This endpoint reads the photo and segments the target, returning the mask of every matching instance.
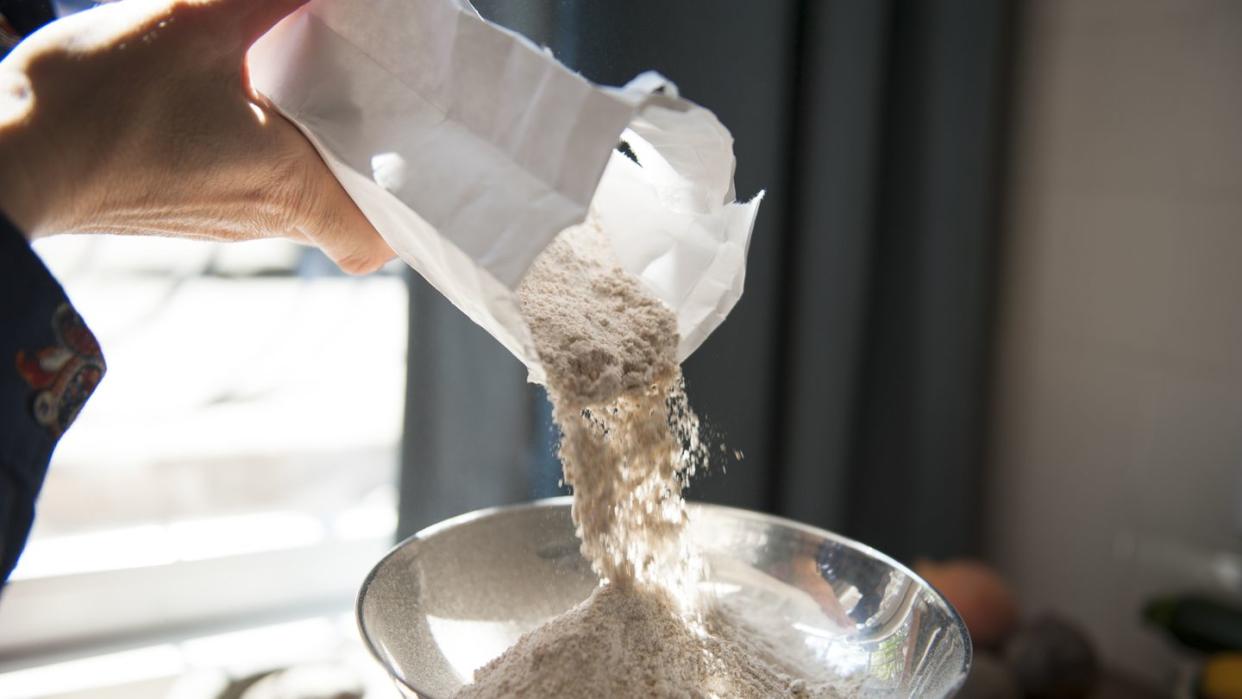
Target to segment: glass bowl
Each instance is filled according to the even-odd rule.
[[[949,697],[965,680],[971,661],[972,648],[963,621],[942,596],[910,570],[878,551],[827,531],[760,513],[714,505],[691,504],[690,536],[708,564],[703,590],[728,608],[744,609],[765,619],[765,628],[781,628],[782,658],[794,659],[814,680],[845,676],[857,683],[856,697]],[[364,642],[408,698],[447,699],[471,680],[474,670],[501,654],[523,634],[585,599],[599,582],[579,553],[567,497],[473,512],[434,525],[400,543],[375,566],[361,586],[356,613]]]

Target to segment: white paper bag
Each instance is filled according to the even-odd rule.
[[[252,83],[306,134],[364,214],[400,257],[528,366],[533,381],[544,378],[527,328],[519,313],[515,290],[536,256],[564,229],[583,220],[592,207],[624,266],[676,312],[680,332],[679,359],[684,359],[721,323],[742,293],[746,252],[762,192],[747,203],[734,203],[732,137],[711,112],[677,96],[676,86],[655,73],[644,73],[622,88],[595,86],[522,37],[483,20],[465,0],[315,0],[283,21],[252,48],[249,59]],[[621,139],[628,143],[641,165],[615,150]]]

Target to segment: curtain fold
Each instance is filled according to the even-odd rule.
[[[862,355],[855,398],[849,476],[843,486],[850,497],[843,530],[901,558],[976,553],[980,543],[980,486],[986,430],[985,402],[991,344],[991,315],[1003,140],[1005,135],[1011,6],[997,1],[895,2],[890,14],[882,133],[874,153],[878,163]]]

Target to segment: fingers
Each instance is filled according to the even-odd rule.
[[[320,248],[344,271],[351,274],[366,274],[377,270],[395,256],[394,252],[377,232],[336,181],[327,203],[337,214],[338,221],[336,226],[322,232],[327,238],[319,242]]]
[[[286,137],[296,139],[298,158],[301,162],[307,196],[299,197],[301,234],[309,242],[317,246],[344,271],[351,274],[366,274],[376,270],[394,257],[395,253],[373,227],[304,135],[282,117],[275,115],[277,120],[272,125],[288,127],[282,130]]]
[[[288,161],[297,163],[294,189],[301,190],[292,194],[285,203],[297,224],[291,238],[317,246],[346,273],[365,274],[376,270],[394,257],[394,252],[377,232],[345,191],[311,144],[294,125],[286,120],[267,99],[248,86],[243,65],[243,85],[247,92],[247,106],[258,115],[258,125],[268,133],[267,139],[277,151],[291,157]],[[237,11],[248,45],[268,31],[281,20],[310,0],[217,0],[219,9]]]
[[[255,130],[245,161],[257,172],[263,172],[264,199],[274,213],[269,219],[255,221],[258,228],[316,246],[347,273],[364,274],[376,270],[394,257],[394,252],[372,226],[340,184],[312,144],[295,125],[280,114],[264,96],[256,95],[254,99],[244,101],[248,127]]]
[[[353,201],[321,161],[318,167],[321,178],[317,188],[323,193],[313,202],[314,209],[310,214],[309,230],[305,231],[306,236],[344,271],[351,274],[365,274],[375,271],[395,256],[394,252],[372,226]]]

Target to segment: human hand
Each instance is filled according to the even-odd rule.
[[[347,273],[373,272],[394,254],[357,208],[303,135],[249,85],[245,53],[256,39],[307,0],[121,0],[50,23],[18,45],[0,65],[0,209],[32,238],[59,232],[95,232],[149,234],[228,241],[282,236],[318,246]]]

